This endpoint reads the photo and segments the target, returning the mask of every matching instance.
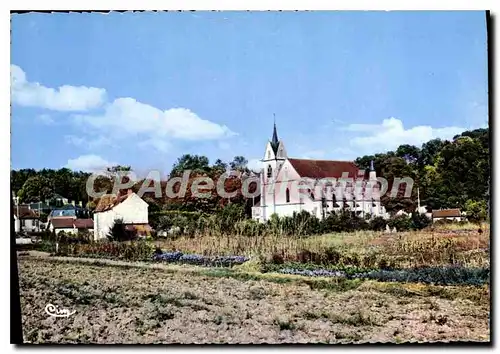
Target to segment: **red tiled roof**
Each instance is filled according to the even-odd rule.
[[[442,210],[436,210],[432,212],[432,217],[435,218],[457,217],[461,217],[461,214],[460,209],[444,209]]]
[[[110,194],[106,194],[101,197],[97,206],[96,207],[95,212],[103,212],[111,209],[124,201],[128,198],[129,194],[118,196]]]
[[[52,218],[50,221],[54,228],[73,228],[73,218]]]
[[[354,178],[357,177],[359,168],[351,161],[341,161],[319,160],[297,159],[288,158],[288,159],[294,168],[301,177],[306,177],[318,179],[323,178],[341,178],[343,173],[348,173],[348,177]]]
[[[19,218],[22,219],[37,219],[39,218],[38,213],[31,209],[29,209],[29,207],[25,205],[19,205],[19,207],[15,206],[14,207],[14,215],[18,218],[18,214],[17,213],[19,208]]]
[[[84,229],[82,228],[89,229],[93,229],[94,224],[92,219],[76,219],[75,221],[74,219],[74,224],[75,228]]]

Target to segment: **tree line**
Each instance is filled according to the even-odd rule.
[[[490,176],[489,128],[462,132],[451,140],[433,139],[425,143],[420,147],[405,144],[392,151],[359,157],[354,161],[359,168],[369,170],[370,161],[374,161],[377,176],[383,177],[389,181],[388,191],[393,189],[391,183],[395,178],[410,177],[414,180],[411,198],[403,198],[405,184],[400,185],[401,189],[396,198],[391,198],[388,194],[382,197],[382,203],[388,212],[393,213],[402,209],[408,212],[413,212],[417,204],[417,188],[419,192],[421,205],[427,205],[430,209],[451,208],[458,208],[476,213],[479,218],[485,218],[488,209]],[[192,170],[191,178],[188,183],[188,193],[182,198],[168,198],[164,195],[159,199],[154,198],[154,193],[145,194],[145,199],[150,206],[150,211],[175,210],[194,212],[211,213],[231,203],[244,206],[248,216],[251,207],[256,200],[249,200],[241,196],[241,179],[236,178],[226,180],[226,191],[240,191],[235,197],[227,199],[222,198],[214,191],[209,198],[193,198],[189,193],[192,179],[198,176],[209,176],[215,181],[228,169],[249,173],[248,160],[242,156],[237,156],[231,161],[225,162],[218,158],[212,165],[206,156],[186,154],[177,159],[170,172],[169,178],[182,176],[184,170]],[[81,201],[91,209],[95,207],[98,201],[88,197],[86,190],[86,183],[90,173],[63,168],[58,170],[44,169],[37,171],[33,169],[11,170],[11,189],[23,203],[49,200],[58,194],[70,200]],[[117,173],[131,171],[131,166],[112,166],[95,181],[95,191],[111,190]],[[135,191],[139,190],[145,180],[140,180],[132,187]],[[166,182],[162,180],[162,190]]]

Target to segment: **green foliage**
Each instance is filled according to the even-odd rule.
[[[89,243],[92,241],[90,231],[89,233],[86,229],[85,231],[79,231],[79,232],[75,234],[75,233],[60,231],[57,235],[58,242],[61,244],[84,244]]]
[[[95,210],[96,206],[96,203],[92,201],[88,201],[90,202],[87,202],[86,207],[87,209],[92,211]]]
[[[117,241],[119,242],[124,241],[128,241],[134,239],[136,236],[133,232],[127,231],[126,228],[121,219],[115,219],[115,220],[107,236],[108,240],[111,241]]]
[[[459,208],[469,212],[470,220],[477,221],[486,219],[488,212],[487,203],[489,199],[490,166],[489,161],[489,129],[475,129],[456,136],[450,141],[434,139],[424,143],[421,147],[405,144],[400,146],[394,151],[359,157],[354,162],[362,169],[368,169],[373,159],[378,176],[389,180],[388,191],[381,201],[388,212],[396,212],[402,209],[411,214],[416,208],[416,189],[419,188],[421,203],[433,209],[446,208]],[[298,234],[365,229],[380,230],[383,224],[380,219],[364,221],[347,213],[339,213],[322,222],[304,215],[270,220],[264,228],[245,221],[246,217],[222,207],[226,204],[243,206],[245,214],[249,214],[252,200],[246,200],[240,193],[229,201],[214,195],[209,198],[193,198],[188,191],[187,196],[183,198],[158,200],[146,198],[151,216],[151,225],[176,226],[182,227],[184,233],[196,234],[208,231],[219,234],[268,232],[288,236],[290,228],[296,228]],[[90,174],[62,168],[58,170],[43,169],[38,171],[31,169],[11,170],[11,187],[23,202],[45,201],[55,194],[77,201],[89,201],[86,191],[86,183]],[[169,177],[180,176],[184,170],[191,170],[196,174],[217,177],[229,167],[242,171],[248,171],[246,158],[237,155],[230,163],[219,159],[211,166],[207,157],[187,154],[180,157],[173,167]],[[114,176],[131,170],[130,166],[112,166],[107,169],[106,175],[97,177],[94,184],[95,191],[111,190]],[[395,178],[410,177],[414,182],[410,198],[403,197],[407,185],[403,183],[395,189]],[[164,209],[176,209],[197,212],[191,216],[184,214],[170,220],[170,214],[160,214]],[[427,221],[420,217],[412,217],[412,229],[421,228]],[[401,223],[397,230],[408,228],[406,221],[396,220],[391,223]],[[230,184],[236,190],[241,190],[235,181]],[[96,204],[90,200],[87,207],[94,209]],[[394,187],[396,197],[390,197]]]
[[[412,222],[411,228],[415,230],[420,230],[425,228],[432,224],[432,220],[429,218],[424,214],[416,213],[412,213],[411,220],[411,224]]]
[[[58,194],[75,201],[87,201],[88,197],[86,190],[86,182],[91,173],[72,171],[66,168],[62,168],[58,170],[44,169],[37,171],[33,169],[24,169],[11,171],[11,185],[12,189],[20,198],[22,202],[32,202],[45,201],[51,198],[54,194]]]
[[[465,205],[465,210],[467,217],[467,219],[471,222],[479,223],[482,221],[486,220],[487,216],[487,206],[486,201],[483,200],[479,201],[468,200]]]
[[[43,223],[46,223],[48,219],[48,214],[47,214],[43,212],[41,212],[39,216],[39,221]]]
[[[22,202],[37,202],[41,201],[46,200],[52,197],[54,193],[54,189],[51,182],[48,178],[41,176],[34,176],[28,178],[25,182],[22,187],[18,192],[18,196]]]
[[[420,196],[422,204],[434,209],[445,208],[459,208],[464,209],[467,201],[481,202],[488,200],[488,182],[490,178],[489,153],[489,129],[477,129],[472,131],[467,131],[454,137],[453,141],[445,141],[438,139],[431,140],[423,144],[421,148],[409,145],[400,145],[395,152],[390,151],[386,153],[360,157],[354,161],[361,168],[368,169],[372,159],[374,162],[377,176],[385,178],[389,183],[387,195],[381,199],[388,212],[395,212],[402,209],[412,213],[416,205],[416,189],[420,187]],[[411,198],[402,198],[404,185],[398,190],[397,198],[391,198],[390,193],[393,187],[394,178],[403,178],[410,177],[415,181]]]
[[[385,219],[383,217],[379,216],[377,216],[370,220],[369,224],[369,228],[372,230],[377,231],[383,231],[385,228],[387,223]]]
[[[179,158],[173,166],[169,177],[182,176],[185,170],[190,170],[194,172],[208,172],[210,168],[209,166],[209,162],[208,158],[204,156],[185,154]]]
[[[154,245],[152,243],[145,241],[135,241],[131,242],[96,242],[88,244],[75,244],[60,248],[62,249],[63,254],[82,257],[102,258],[113,259],[119,259],[133,261],[144,261],[152,259],[155,249]]]

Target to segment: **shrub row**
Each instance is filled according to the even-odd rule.
[[[172,263],[191,264],[195,265],[208,266],[215,266],[230,267],[234,265],[242,264],[248,260],[248,258],[243,256],[217,256],[213,257],[194,254],[184,254],[178,251],[170,252],[161,252],[161,250],[157,249],[153,260],[162,261]]]
[[[143,241],[137,241],[135,242],[98,242],[87,244],[75,243],[77,244],[61,244],[59,247],[59,254],[64,255],[81,257],[102,258],[117,259],[133,261],[144,261],[151,260],[154,254],[155,248],[151,243]]]
[[[481,285],[489,283],[489,269],[485,268],[442,267],[433,267],[431,268],[401,269],[402,270],[376,270],[368,272],[356,273],[349,273],[342,271],[336,271],[325,269],[305,269],[283,268],[277,271],[284,274],[290,274],[314,277],[333,277],[353,279],[362,279],[375,280],[385,282],[410,282],[440,285]]]
[[[401,216],[388,220],[378,217],[372,218],[368,215],[363,218],[352,212],[346,210],[336,213],[329,213],[325,218],[321,220],[305,211],[288,216],[280,217],[273,215],[266,223],[260,223],[255,220],[245,218],[244,210],[240,205],[230,204],[211,215],[192,212],[180,212],[176,211],[155,213],[150,222],[152,226],[158,230],[169,230],[176,228],[179,234],[196,236],[205,234],[259,236],[265,235],[286,236],[299,235],[297,236],[319,234],[333,232],[350,232],[360,230],[369,230],[382,231],[388,225],[391,229],[395,227],[398,231],[417,230],[430,226],[431,220],[423,214],[414,213],[411,217]]]

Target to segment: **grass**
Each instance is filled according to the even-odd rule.
[[[441,226],[433,230],[404,232],[388,234],[382,232],[364,231],[349,233],[335,233],[317,236],[291,237],[266,236],[252,237],[234,235],[230,237],[204,235],[194,238],[184,237],[168,240],[155,241],[156,246],[166,250],[180,250],[184,252],[208,255],[245,255],[264,263],[295,262],[303,262],[312,261],[318,264],[334,264],[342,266],[369,267],[385,267],[408,268],[424,266],[438,266],[452,264],[478,268],[489,267],[489,227],[483,227],[484,233],[478,234],[476,225],[450,225]],[[254,267],[254,271],[256,264],[249,264],[244,267]]]

